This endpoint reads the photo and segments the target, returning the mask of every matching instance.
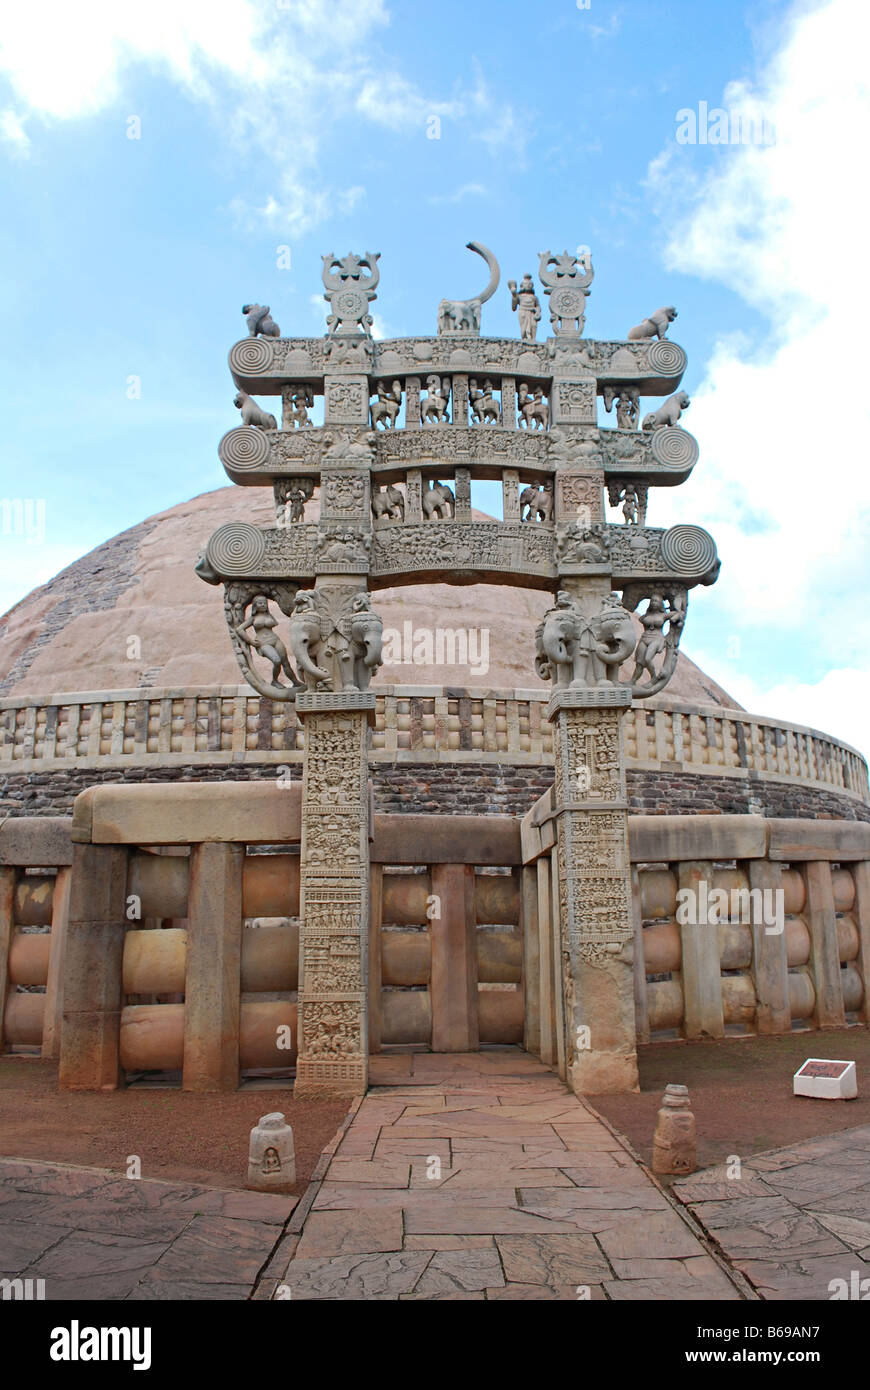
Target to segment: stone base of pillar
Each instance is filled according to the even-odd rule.
[[[347,1063],[325,1063],[303,1059],[297,1063],[293,1094],[296,1099],[320,1099],[353,1097],[365,1094],[368,1086],[368,1057]]]

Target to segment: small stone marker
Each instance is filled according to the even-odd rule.
[[[687,1087],[679,1084],[668,1084],[665,1089],[662,1105],[658,1113],[653,1145],[653,1172],[661,1174],[685,1175],[696,1169],[696,1129]]]
[[[795,1074],[793,1080],[794,1094],[798,1095],[829,1099],[851,1099],[857,1097],[857,1081],[856,1066],[854,1061],[809,1058]]]
[[[284,1113],[274,1112],[260,1118],[257,1126],[252,1129],[250,1136],[249,1160],[246,1187],[253,1190],[268,1192],[288,1192],[296,1183],[295,1153],[292,1127],[286,1124]]]

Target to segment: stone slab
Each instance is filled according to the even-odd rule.
[[[769,859],[777,861],[854,861],[870,859],[870,824],[860,821],[795,819],[784,818],[769,821]]]
[[[599,1283],[610,1277],[611,1269],[594,1237],[588,1234],[575,1233],[570,1235],[547,1234],[510,1236],[497,1236],[496,1241],[502,1260],[506,1279],[510,1282],[554,1286]]]
[[[108,844],[165,845],[209,842],[276,843],[300,841],[302,782],[246,782],[220,784],[220,796],[216,795],[214,783],[202,782],[123,785],[107,784],[89,787],[75,799],[72,825],[72,841]]]
[[[42,867],[69,866],[72,862],[71,817],[25,817],[6,819],[0,828],[0,866]]]
[[[339,1211],[317,1209],[310,1212],[306,1220],[295,1258],[300,1259],[395,1251],[402,1250],[403,1230],[401,1209],[391,1210],[384,1209]]]
[[[451,816],[410,814],[398,816],[375,815],[374,834],[370,857],[372,862],[391,864],[453,864],[470,863],[481,866],[521,865],[520,822],[512,816]]]
[[[331,1258],[292,1260],[282,1282],[291,1293],[292,1300],[373,1300],[398,1299],[400,1294],[411,1292],[432,1258],[431,1251],[411,1251],[391,1253],[353,1255]]]
[[[755,815],[643,816],[629,817],[630,861],[638,863],[675,862],[685,860],[719,860],[764,858],[767,851],[767,828],[784,822],[767,822],[764,817]]]

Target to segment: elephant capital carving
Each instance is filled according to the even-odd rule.
[[[617,685],[620,665],[635,651],[636,639],[633,623],[618,594],[611,594],[592,617],[585,615],[566,591],[559,591],[555,607],[548,612],[536,631],[535,669],[540,678],[553,680],[557,686],[576,688]]]
[[[370,608],[370,597],[367,592],[356,592],[349,600],[346,593],[334,595],[316,590],[303,590],[296,595],[290,626],[290,644],[297,668],[307,688],[318,691],[366,691],[369,687],[372,675],[382,663],[382,618]]]

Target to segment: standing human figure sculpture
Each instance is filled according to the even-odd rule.
[[[626,525],[632,525],[636,526],[638,523],[638,508],[639,504],[637,492],[633,486],[629,485],[624,488],[622,495],[623,501],[622,511],[624,519]]]
[[[532,275],[526,272],[518,290],[515,280],[508,281],[508,287],[511,293],[511,309],[517,312],[522,341],[531,342],[536,340],[537,325],[541,317],[540,303],[535,292]]]
[[[664,626],[669,623],[673,629],[680,628],[684,619],[684,613],[674,605],[665,608],[664,600],[658,595],[652,595],[649,600],[647,610],[639,617],[644,631],[638,642],[635,654],[636,666],[630,682],[634,685],[646,671],[654,682],[658,675],[654,664],[655,658],[665,651],[665,643]]]
[[[272,664],[272,681],[277,684],[282,669],[296,687],[300,683],[290,663],[285,645],[276,632],[277,621],[271,614],[267,597],[263,595],[258,595],[253,598],[250,617],[234,629],[238,637],[253,651]],[[252,631],[252,636],[247,635],[248,629]]]
[[[616,401],[617,428],[636,430],[639,414],[639,391],[634,388],[623,388]]]

